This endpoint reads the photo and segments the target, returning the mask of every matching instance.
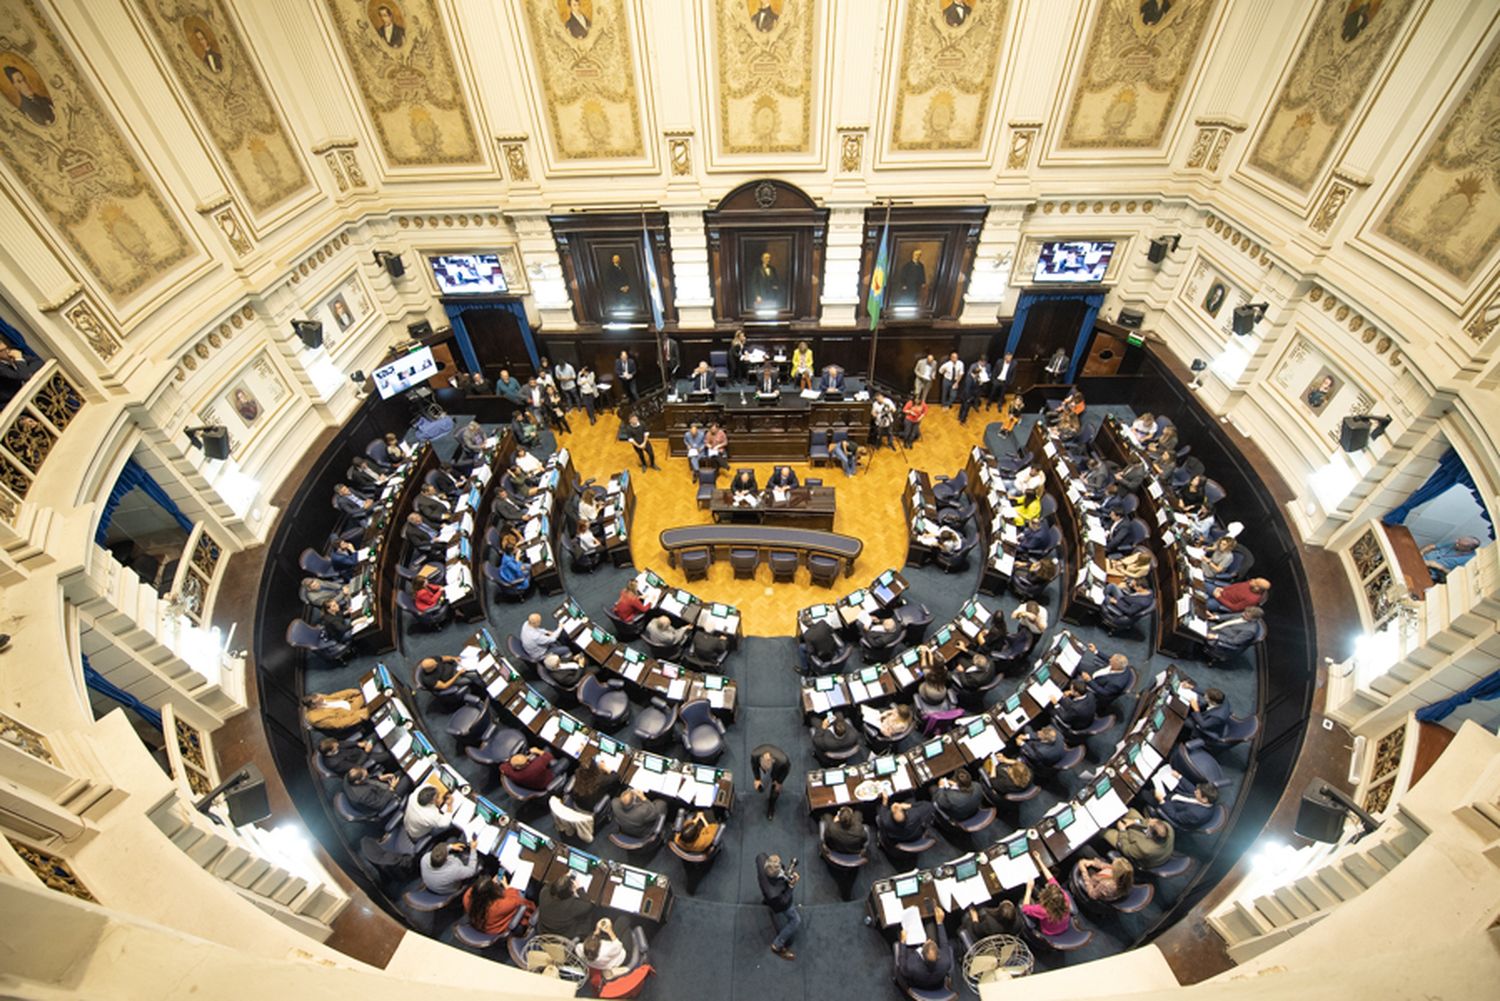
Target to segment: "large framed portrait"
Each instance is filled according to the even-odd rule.
[[[647,279],[642,260],[640,240],[605,240],[591,241],[589,248],[594,279],[594,304],[598,322],[642,322],[649,319]]]
[[[888,284],[887,301],[891,316],[930,316],[938,285],[938,270],[943,258],[944,242],[941,238],[930,236],[899,236],[892,240],[891,252],[888,264]]]
[[[793,259],[793,238],[789,235],[769,235],[765,236],[746,236],[740,240],[740,307],[742,314],[771,317],[780,315],[791,307],[791,263]]]

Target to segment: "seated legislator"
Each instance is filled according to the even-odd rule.
[[[1214,806],[1218,799],[1218,788],[1211,782],[1192,783],[1168,766],[1159,770],[1152,780],[1153,790],[1147,795],[1154,795],[1157,804],[1156,813],[1179,830],[1194,831],[1206,826],[1215,816]]]
[[[437,694],[451,692],[455,694],[465,689],[478,693],[483,691],[483,684],[476,672],[464,668],[459,658],[449,655],[435,657],[428,657],[419,661],[417,676],[420,687],[424,690]]]
[[[388,470],[394,469],[408,458],[410,453],[395,433],[388,432],[383,435],[378,444],[374,443],[367,449],[374,461]]]
[[[1113,464],[1102,458],[1096,457],[1091,457],[1086,464],[1082,479],[1084,488],[1089,496],[1097,500],[1107,493],[1108,486],[1115,483],[1116,469]]]
[[[599,919],[592,934],[588,935],[579,946],[578,953],[588,968],[599,972],[606,981],[625,973],[624,965],[628,958],[628,952],[613,929],[611,920],[606,917]]]
[[[515,542],[507,539],[503,544],[498,570],[499,580],[508,587],[523,591],[529,588],[531,583],[531,574],[529,568],[517,555]]]
[[[1115,473],[1114,482],[1118,484],[1123,491],[1133,494],[1140,490],[1148,473],[1146,466],[1143,462],[1137,461],[1129,464]]]
[[[1139,445],[1143,447],[1153,440],[1160,434],[1161,426],[1152,412],[1144,412],[1126,429],[1127,434]]]
[[[1226,695],[1221,689],[1210,687],[1203,694],[1201,698],[1195,697],[1190,700],[1192,706],[1186,719],[1186,724],[1190,737],[1206,737],[1216,740],[1221,740],[1225,737],[1232,718]]]
[[[713,460],[716,466],[721,467],[727,462],[729,450],[729,440],[726,432],[717,422],[711,422],[705,436],[706,458]]]
[[[414,550],[425,555],[444,546],[437,538],[437,531],[428,524],[421,514],[414,512],[407,516],[406,523],[402,530],[402,538]]]
[[[703,811],[699,810],[685,820],[681,829],[674,834],[673,841],[677,846],[690,853],[706,852],[713,844],[721,825],[713,820]]]
[[[690,377],[689,384],[690,393],[712,397],[716,391],[716,382],[714,373],[706,361],[701,361]]]
[[[407,798],[402,821],[404,833],[413,841],[418,841],[431,835],[447,830],[452,824],[452,810],[448,808],[452,797],[447,791],[441,791],[433,785],[427,784],[418,789],[415,793]]]
[[[1014,902],[1003,899],[990,906],[971,907],[965,912],[963,924],[974,942],[997,935],[1007,935],[1016,936],[1021,933],[1022,919],[1019,909]]]
[[[916,990],[935,991],[943,987],[954,966],[954,954],[944,926],[945,913],[940,905],[934,908],[934,930],[920,946],[906,942],[907,934],[904,928],[900,934],[900,943],[896,952],[894,978],[899,985]]]
[[[29,379],[45,364],[43,360],[34,356],[28,356],[18,349],[5,345],[0,351],[0,406],[12,399],[24,386]]]
[[[502,775],[521,788],[536,791],[546,790],[551,784],[555,776],[551,769],[554,759],[550,751],[539,747],[531,747],[528,751],[515,754],[499,767]]]
[[[1029,491],[1017,498],[1013,498],[1013,504],[1015,511],[1013,522],[1017,527],[1021,527],[1040,518],[1041,514],[1041,506],[1040,495],[1035,492]]]
[[[790,466],[783,465],[776,467],[767,483],[767,488],[783,488],[787,489],[799,487],[800,483],[797,476]]]
[[[346,481],[356,491],[369,496],[379,493],[389,477],[370,460],[363,456],[355,456],[346,472]]]
[[[791,359],[791,379],[804,390],[810,389],[814,370],[813,354],[806,341],[801,341],[793,351]]]
[[[981,777],[997,797],[1012,793],[1019,793],[1031,787],[1034,777],[1031,767],[1026,761],[1018,757],[1013,758],[997,752],[985,759],[981,771]]]
[[[454,506],[446,497],[442,496],[434,485],[424,483],[414,505],[416,510],[428,523],[439,524],[451,520],[454,515]]]
[[[1171,825],[1159,818],[1149,818],[1132,807],[1112,828],[1104,832],[1103,837],[1110,847],[1117,850],[1137,867],[1152,868],[1163,865],[1171,859],[1174,851],[1175,833]]]
[[[722,661],[728,650],[729,642],[726,637],[703,629],[695,630],[692,640],[691,649],[692,657],[700,663],[705,664],[716,664]]]
[[[521,404],[524,400],[521,383],[506,369],[502,369],[494,383],[495,392],[510,403]]]
[[[360,564],[359,552],[357,547],[350,541],[337,537],[331,544],[327,557],[335,572],[342,578],[347,579]]]
[[[908,803],[901,801],[890,803],[887,795],[882,794],[881,806],[877,812],[877,829],[886,842],[893,845],[919,840],[927,834],[934,820],[936,810],[931,802]]]
[[[778,371],[774,363],[769,361],[760,368],[756,384],[756,393],[760,396],[779,396],[780,390]]]
[[[699,471],[706,449],[706,441],[707,435],[701,424],[693,422],[683,436],[683,441],[690,467],[695,474]]]
[[[1034,733],[1022,732],[1015,737],[1020,757],[1034,769],[1051,770],[1062,760],[1067,748],[1058,730],[1051,726],[1043,726]]]
[[[1247,609],[1261,605],[1265,600],[1270,588],[1270,582],[1264,578],[1253,578],[1248,580],[1215,588],[1211,592],[1208,602],[1209,609],[1215,613],[1241,613]]]
[[[1154,562],[1153,555],[1148,546],[1142,544],[1136,546],[1128,553],[1120,557],[1107,557],[1106,562],[1106,573],[1111,576],[1123,577],[1135,580],[1143,580],[1152,573]]]
[[[1096,698],[1085,681],[1077,678],[1070,680],[1062,695],[1052,707],[1053,718],[1075,732],[1086,729],[1097,719],[1097,705]]]
[[[1231,656],[1248,648],[1265,637],[1266,631],[1262,609],[1251,606],[1238,616],[1224,619],[1215,623],[1209,628],[1206,638],[1207,651],[1211,657],[1220,658]]]
[[[1472,536],[1463,536],[1450,543],[1431,544],[1422,548],[1420,552],[1434,582],[1443,583],[1450,572],[1470,561],[1481,544],[1481,540]]]
[[[670,618],[664,614],[658,614],[648,620],[643,636],[648,645],[655,648],[672,648],[681,643],[692,629],[690,625],[673,626]]]
[[[1071,879],[1073,887],[1090,900],[1098,902],[1111,902],[1123,899],[1134,886],[1134,867],[1127,858],[1119,857],[1109,861],[1093,858],[1080,858],[1075,865]]]
[[[1108,628],[1127,629],[1154,610],[1155,604],[1155,594],[1143,586],[1144,582],[1124,578],[1120,583],[1108,583],[1104,589],[1105,598],[1101,608],[1101,617]]]
[[[1105,486],[1103,495],[1099,499],[1099,507],[1101,512],[1106,515],[1117,513],[1125,514],[1129,505],[1129,498],[1135,495],[1124,492],[1120,485],[1112,480]]]
[[[325,607],[329,601],[335,601],[341,609],[346,606],[349,594],[348,586],[313,576],[302,577],[299,587],[299,597],[303,604],[319,608]]]
[[[334,737],[325,737],[318,743],[319,759],[324,767],[334,775],[343,776],[352,768],[365,765],[374,750],[373,740],[356,736],[341,740]]]
[[[905,633],[905,627],[892,612],[882,610],[871,617],[863,629],[863,642],[870,652],[876,654],[890,652],[901,643]],[[828,656],[826,653],[819,656]]]
[[[565,642],[559,640],[560,630],[556,629],[548,630],[543,627],[540,613],[532,612],[527,618],[522,627],[519,639],[524,654],[531,660],[539,662],[549,653],[566,654],[570,649]]]
[[[420,859],[420,873],[423,884],[428,891],[439,896],[448,897],[455,895],[479,873],[479,854],[472,843],[461,841],[447,842],[442,840]]]
[[[575,806],[583,810],[592,811],[601,800],[611,795],[618,782],[617,774],[605,770],[592,759],[578,767],[572,778],[569,794]]]
[[[481,425],[476,421],[470,421],[460,432],[458,436],[458,442],[460,449],[459,455],[456,461],[463,466],[471,466],[477,463],[481,458],[487,443],[487,437]]]
[[[638,582],[633,577],[620,592],[616,602],[612,609],[612,614],[622,622],[632,623],[650,611],[652,606],[647,603],[640,594]]]
[[[1108,702],[1125,693],[1131,680],[1129,660],[1125,655],[1117,653],[1106,658],[1090,643],[1088,653],[1083,659],[1075,676],[1082,678],[1099,701]]]
[[[860,744],[858,734],[842,715],[833,713],[823,719],[819,725],[812,731],[812,740],[814,747],[819,753],[826,754],[846,752]]]
[[[1018,536],[1017,541],[1018,550],[1024,555],[1038,556],[1047,554],[1050,550],[1051,532],[1050,527],[1039,520],[1034,520],[1025,524]]]
[[[496,935],[506,932],[518,912],[524,913],[519,934],[524,935],[524,929],[532,922],[537,906],[506,881],[503,875],[483,877],[477,884],[465,890],[462,901],[468,924],[485,935]]]
[[[356,808],[368,814],[384,814],[398,802],[403,792],[403,780],[410,784],[404,775],[392,774],[375,775],[362,766],[356,766],[345,773],[342,790],[347,800]]]
[[[320,626],[324,639],[336,645],[348,643],[353,633],[353,624],[351,618],[346,614],[343,603],[337,599],[329,599],[319,608],[313,624]]]
[[[1045,865],[1038,858],[1036,867],[1047,876],[1045,882],[1038,890],[1036,882],[1028,883],[1024,893],[1021,911],[1024,917],[1030,920],[1043,936],[1053,936],[1062,934],[1070,929],[1073,906],[1071,898],[1061,887]]]
[[[597,529],[603,520],[603,500],[593,491],[582,491],[578,497],[578,504],[576,522],[580,525],[588,525]]]
[[[363,694],[357,689],[352,688],[324,694],[316,693],[304,697],[301,702],[305,724],[312,729],[328,732],[344,731],[360,726],[368,721],[369,713]]]
[[[844,371],[839,365],[831,365],[824,367],[820,381],[819,390],[825,394],[842,394],[845,387],[845,376]]]
[[[597,567],[602,561],[604,553],[602,543],[594,532],[592,526],[585,522],[580,522],[574,542],[577,566],[581,570],[587,572]]]
[[[1016,560],[1011,579],[1012,588],[1018,595],[1029,597],[1039,595],[1058,576],[1060,569],[1057,559],[1050,557],[1031,560]]]
[[[362,525],[370,518],[373,500],[356,494],[346,483],[339,483],[335,486],[332,504],[335,510],[344,516],[349,523],[356,525]]]
[[[612,814],[621,832],[631,838],[644,838],[652,833],[659,819],[665,815],[668,808],[665,802],[651,800],[637,789],[628,788],[612,800],[611,807]]]
[[[843,806],[838,809],[834,816],[827,824],[824,833],[824,844],[832,851],[848,854],[857,854],[865,850],[868,844],[867,829],[859,812],[848,806]]]
[[[1049,622],[1049,616],[1048,609],[1035,601],[1026,601],[1012,611],[1011,616],[1016,625],[1038,637],[1046,632]]]
[[[594,906],[571,872],[566,871],[546,884],[540,892],[534,925],[539,933],[559,936],[572,941],[577,941],[588,935],[592,928]]]
[[[1107,556],[1111,558],[1119,558],[1131,552],[1137,541],[1134,536],[1132,520],[1125,518],[1122,512],[1117,510],[1109,514],[1106,529],[1105,547]]]
[[[962,691],[971,692],[978,692],[984,689],[996,678],[996,667],[993,660],[983,652],[975,652],[966,656],[962,656],[953,664],[950,674],[952,684]]]
[[[1216,540],[1204,556],[1199,565],[1206,579],[1216,582],[1228,583],[1236,559],[1237,541],[1231,537],[1225,536]],[[1212,511],[1208,511],[1208,518],[1213,519]]]
[[[541,662],[558,687],[571,690],[581,681],[586,669],[577,655],[565,658],[555,653],[548,653]]]
[[[911,730],[913,723],[913,711],[910,705],[902,703],[883,710],[880,714],[877,728],[883,738],[891,740],[901,737]]]
[[[956,822],[969,819],[977,813],[982,803],[982,796],[979,786],[974,783],[971,773],[966,768],[960,768],[952,775],[939,780],[931,795],[933,804],[950,820]]]
[[[730,487],[731,492],[736,495],[759,494],[759,486],[754,471],[748,468],[740,470],[735,476]]]

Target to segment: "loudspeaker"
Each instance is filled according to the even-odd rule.
[[[1148,249],[1148,261],[1151,263],[1161,263],[1165,260],[1169,247],[1169,241],[1161,239],[1153,239],[1149,242]]]
[[[431,323],[425,319],[408,325],[408,332],[410,337],[414,340],[418,340],[424,337],[429,336],[434,332]]]
[[[323,332],[323,324],[319,321],[297,320],[292,322],[294,330],[307,348],[314,349],[320,348],[323,344],[324,339]]]
[[[249,763],[242,770],[247,776],[235,790],[224,793],[225,802],[234,825],[238,827],[257,822],[270,816],[271,812],[264,777],[256,765]]]
[[[1232,319],[1232,329],[1234,334],[1241,336],[1247,336],[1251,334],[1260,316],[1259,310],[1253,306],[1238,306],[1233,310]]]
[[[1117,315],[1116,322],[1121,326],[1136,330],[1140,329],[1144,320],[1144,314],[1138,310],[1122,308]]]
[[[222,461],[230,458],[230,440],[227,428],[221,425],[203,429],[199,436],[204,454],[207,459]]]
[[[1295,833],[1315,841],[1336,843],[1343,834],[1345,812],[1343,808],[1325,799],[1319,792],[1323,781],[1315,779],[1303,793],[1294,825]]]
[[[393,279],[399,279],[404,275],[405,269],[401,256],[396,254],[390,254],[385,257],[384,262],[385,267],[389,275]]]
[[[1364,449],[1369,443],[1373,421],[1368,416],[1349,416],[1342,419],[1340,430],[1340,445],[1344,451],[1352,453]]]

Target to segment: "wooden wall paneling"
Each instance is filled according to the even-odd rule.
[[[892,206],[889,216],[892,249],[888,265],[886,306],[882,311],[882,326],[915,323],[957,323],[983,224],[988,212],[988,205],[930,206]],[[886,225],[887,209],[879,205],[866,208],[863,243],[858,316],[867,319],[868,289],[880,241]],[[912,249],[922,249],[928,284],[915,306],[901,301],[903,268],[910,263]]]
[[[663,324],[670,326],[678,320],[673,289],[670,240],[666,212],[648,211],[641,213],[619,212],[576,212],[548,217],[573,304],[575,320],[582,326],[600,327],[605,323],[651,324],[652,319],[643,257],[644,233],[649,233],[663,304]],[[623,278],[611,274],[615,255],[619,255]],[[621,293],[622,282],[630,291]]]

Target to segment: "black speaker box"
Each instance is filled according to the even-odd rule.
[[[1343,808],[1326,800],[1318,791],[1323,782],[1316,779],[1303,793],[1294,825],[1295,833],[1315,841],[1330,843],[1337,842],[1343,833],[1345,812]]]
[[[384,264],[389,276],[394,279],[399,279],[404,275],[405,271],[404,263],[402,259],[399,255],[391,254],[385,258]]]
[[[1162,263],[1165,259],[1169,246],[1168,241],[1153,239],[1149,242],[1148,249],[1148,261],[1151,263]]]
[[[1340,430],[1340,445],[1345,452],[1356,452],[1365,448],[1370,440],[1372,423],[1368,417],[1350,416],[1342,419]]]
[[[230,440],[227,428],[220,425],[203,430],[200,434],[200,439],[205,457],[212,460],[222,461],[230,458]]]
[[[1234,335],[1247,336],[1253,332],[1255,325],[1260,317],[1259,311],[1254,306],[1239,306],[1234,309],[1232,316],[1232,328]]]
[[[223,795],[232,821],[236,827],[251,824],[269,817],[271,813],[264,777],[256,765],[252,763],[243,767],[248,776],[237,788]]]
[[[434,332],[430,321],[422,320],[408,325],[408,332],[410,337],[415,340],[419,340],[424,337],[430,336]]]
[[[300,320],[293,322],[294,330],[307,348],[316,349],[322,346],[324,341],[323,326],[320,321],[312,321]]]
[[[1144,320],[1144,314],[1138,310],[1122,308],[1118,313],[1116,321],[1120,326],[1136,330],[1140,329]]]

